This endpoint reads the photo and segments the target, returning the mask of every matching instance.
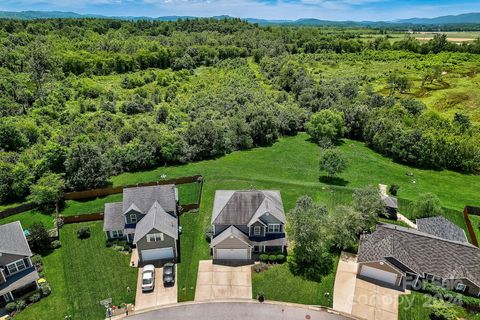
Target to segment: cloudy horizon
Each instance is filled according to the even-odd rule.
[[[472,1],[460,0],[453,3],[449,0],[323,0],[49,0],[1,0],[0,5],[0,11],[25,11],[29,10],[42,11],[70,11],[82,14],[98,14],[108,16],[147,16],[151,17],[168,16],[189,16],[208,17],[222,15],[227,15],[244,18],[285,19],[314,18],[328,20],[351,20],[355,21],[370,20],[393,20],[418,17],[425,18],[474,12],[480,12],[480,1]]]

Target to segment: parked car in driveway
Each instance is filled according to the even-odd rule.
[[[163,278],[164,286],[173,286],[175,282],[175,265],[172,263],[166,263],[163,267]]]
[[[147,265],[143,268],[142,275],[142,290],[143,292],[147,291],[151,291],[154,290],[155,282],[155,269],[154,265]]]

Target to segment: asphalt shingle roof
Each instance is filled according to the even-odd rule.
[[[136,208],[142,213],[146,214],[152,206],[154,202],[158,202],[166,212],[176,212],[175,187],[172,183],[172,185],[164,185],[140,187],[129,188],[123,189],[123,213],[128,212],[129,208]]]
[[[383,199],[384,204],[386,207],[398,209],[398,201],[396,197],[385,195],[381,195],[382,201]]]
[[[159,202],[155,201],[150,209],[146,215],[137,223],[135,231],[134,242],[135,244],[153,229],[155,229],[166,234],[175,239],[178,239],[178,218],[173,216],[165,211]]]
[[[251,245],[251,243],[249,240],[248,236],[246,235],[241,231],[237,228],[233,226],[231,226],[227,228],[214,238],[212,240],[210,245],[212,248],[214,247],[225,240],[231,237],[234,237],[242,241],[247,245]]]
[[[459,227],[444,217],[440,216],[436,216],[438,217],[433,217],[418,219],[416,221],[417,228],[419,231],[427,233],[444,239],[467,243],[468,241],[464,230]]]
[[[285,223],[286,219],[281,198],[279,191],[259,190],[251,191],[217,190],[215,195],[214,206],[212,214],[212,224],[235,225],[247,225],[258,218],[265,213],[268,212],[281,222]]]
[[[123,215],[123,205],[121,201],[116,203],[106,203],[105,205],[104,218],[104,222],[103,231],[112,231],[123,230],[125,226],[125,218]]]
[[[362,236],[360,242],[357,259],[359,263],[385,260],[385,258],[392,257],[418,274],[431,274],[446,279],[453,279],[466,278],[480,287],[480,249],[467,243],[460,242],[443,239],[429,234],[412,229],[393,225],[383,224],[378,224],[375,232],[371,234]]]
[[[24,256],[31,256],[32,254],[29,246],[24,234],[23,229],[19,221],[15,221],[4,225],[0,225],[0,253],[4,253],[8,254]]]

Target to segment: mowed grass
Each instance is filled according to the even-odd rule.
[[[336,257],[334,266],[331,272],[319,282],[311,281],[294,276],[290,271],[287,263],[271,266],[268,270],[258,273],[252,272],[252,294],[254,298],[260,293],[264,294],[266,300],[275,300],[296,303],[332,307],[333,301],[333,289],[338,261],[338,257]]]
[[[28,211],[0,219],[0,225],[1,225],[16,221],[20,221],[24,229],[28,229],[33,223],[39,222],[44,224],[47,229],[54,227],[54,213],[45,213],[37,209],[33,209]]]
[[[38,303],[21,313],[16,319],[31,319],[35,320],[42,319],[62,319],[67,315],[71,315],[75,319],[83,320],[94,319],[103,319],[106,310],[98,303],[103,299],[112,298],[114,304],[119,305],[123,303],[133,303],[135,298],[137,275],[137,269],[129,267],[130,256],[113,250],[105,246],[105,236],[102,230],[103,221],[66,225],[61,229],[60,238],[63,246],[44,258],[45,272],[46,279],[52,284],[52,294]],[[91,231],[91,237],[83,240],[77,239],[77,230],[83,227],[89,227]],[[126,291],[129,286],[131,291]]]

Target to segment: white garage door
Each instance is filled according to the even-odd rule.
[[[152,249],[146,250],[142,250],[141,252],[142,260],[144,261],[159,260],[166,259],[170,259],[174,257],[173,249],[172,247],[168,247],[166,248]]]
[[[216,254],[216,259],[228,260],[239,259],[237,260],[244,259],[248,259],[248,249],[217,249],[215,250]]]
[[[375,268],[366,266],[363,266],[361,270],[360,276],[364,276],[373,279],[374,279],[387,283],[395,285],[396,283],[397,278],[397,274],[389,272]]]

